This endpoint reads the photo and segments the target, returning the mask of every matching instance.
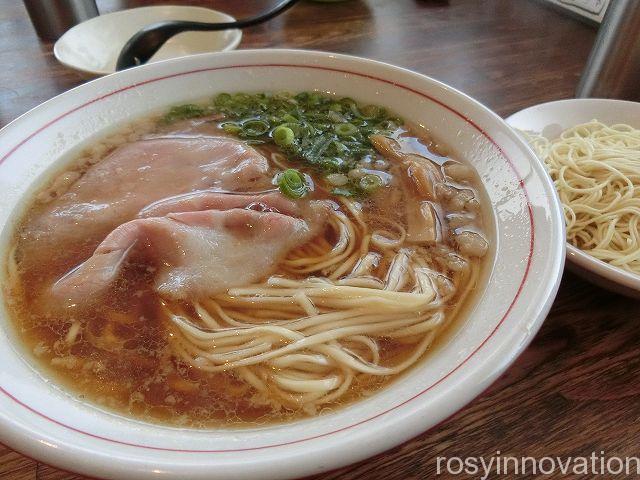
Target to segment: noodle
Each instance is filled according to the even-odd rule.
[[[333,247],[322,237],[290,254],[284,263],[289,273],[306,275],[301,279],[274,276],[262,283],[230,290],[193,306],[195,316],[179,305],[165,304],[165,310],[174,330],[171,340],[176,354],[187,363],[207,372],[234,371],[257,391],[273,393],[287,405],[313,411],[321,405],[337,400],[346,393],[354,379],[362,375],[387,376],[402,372],[417,362],[425,353],[444,324],[444,309],[447,298],[439,295],[432,282],[430,274],[443,275],[436,272],[425,273],[425,261],[415,250],[403,247],[406,236],[403,225],[393,223],[398,239],[368,243],[372,236],[358,209],[348,202],[349,216],[337,210],[333,211],[330,225],[338,238]],[[406,358],[395,365],[381,365],[380,342],[384,338],[394,339],[414,347]],[[386,273],[378,273],[384,280],[371,276],[381,258],[385,259]],[[471,289],[477,274],[473,266]],[[351,271],[347,278],[336,278]]]
[[[557,140],[549,141],[540,135],[525,134],[534,150],[544,161],[558,191],[563,207],[567,229],[567,240],[573,245],[596,258],[633,273],[640,274],[640,232],[638,223],[640,218],[640,190],[635,186],[640,184],[640,130],[621,124],[608,126],[594,120],[565,130]]]

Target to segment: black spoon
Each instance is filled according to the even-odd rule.
[[[146,63],[162,46],[165,42],[175,35],[185,31],[219,31],[253,26],[267,21],[278,15],[294,5],[298,0],[283,0],[272,9],[254,17],[238,21],[225,23],[212,23],[185,21],[163,21],[146,26],[129,39],[121,51],[116,64],[117,71]]]

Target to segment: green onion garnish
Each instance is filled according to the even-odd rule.
[[[298,171],[294,169],[287,169],[278,176],[277,182],[280,192],[284,195],[292,199],[297,199],[303,197],[310,190],[303,175]]]
[[[377,175],[373,174],[367,174],[360,178],[358,184],[359,188],[365,193],[368,194],[372,193],[380,187],[381,187],[383,183],[381,178]]]
[[[226,122],[222,124],[221,125],[221,126],[226,133],[233,134],[239,134],[242,130],[242,126],[236,123],[232,122]]]
[[[368,119],[374,119],[379,118],[385,115],[385,109],[379,106],[373,105],[366,105],[360,109],[360,114],[363,118]]]
[[[292,129],[288,127],[282,125],[275,128],[272,133],[272,137],[274,141],[278,146],[282,147],[286,147],[292,145],[295,138],[295,135]]]
[[[342,123],[334,125],[334,129],[337,134],[342,137],[353,136],[358,132],[358,128],[354,125],[350,123]]]
[[[162,120],[165,123],[172,123],[178,120],[184,119],[195,118],[203,116],[211,112],[208,108],[193,104],[185,104],[172,107],[167,114],[165,114]]]
[[[220,106],[228,104],[232,101],[232,99],[231,95],[226,93],[221,93],[223,94],[220,94],[215,98],[214,103],[216,106]]]
[[[378,156],[369,139],[374,134],[389,135],[397,130],[404,122],[377,105],[360,105],[353,99],[347,97],[341,98],[316,92],[302,92],[295,95],[285,92],[251,94],[245,93],[222,93],[216,96],[210,104],[202,106],[192,104],[180,105],[172,108],[165,117],[166,121],[207,115],[211,113],[223,114],[225,118],[219,126],[229,134],[239,137],[249,144],[274,144],[278,146],[289,162],[301,165],[308,174],[324,178],[332,174],[346,174]],[[377,179],[365,180],[361,186],[360,177],[352,179],[335,194],[365,196],[379,187]]]
[[[242,132],[245,136],[250,137],[257,137],[261,136],[269,131],[270,127],[268,123],[264,121],[260,120],[247,120],[242,125]]]

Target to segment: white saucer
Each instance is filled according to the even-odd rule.
[[[209,22],[231,22],[236,20],[231,16],[208,8],[184,6],[152,6],[124,10],[98,16],[73,27],[62,36],[54,45],[54,55],[63,65],[89,75],[105,75],[114,72],[117,58],[125,43],[138,31],[145,26],[156,22],[168,20],[183,20]],[[173,37],[149,60],[151,62],[200,53],[234,50],[241,41],[242,32],[237,29],[218,32],[184,32]]]
[[[537,132],[550,140],[557,138],[564,129],[596,119],[606,124],[624,123],[640,129],[640,103],[627,101],[608,99],[569,99],[541,104],[524,109],[505,119],[510,126],[520,130]],[[640,276],[626,271],[597,259],[568,243],[567,244],[567,266],[573,271],[594,284],[620,294],[640,299]]]

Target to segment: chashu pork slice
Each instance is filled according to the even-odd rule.
[[[23,257],[26,261],[40,262],[51,259],[52,247],[57,252],[59,264],[68,263],[67,257],[83,252],[88,253],[117,226],[134,218],[143,207],[164,198],[204,189],[250,192],[271,188],[267,159],[253,148],[233,139],[222,137],[205,137],[191,138],[167,137],[137,141],[118,147],[104,159],[91,167],[63,194],[52,200],[22,225],[21,234],[27,247]]]
[[[319,233],[326,219],[328,205],[323,202],[307,202],[302,208],[287,200],[282,203],[293,213],[305,213],[306,219],[275,211],[266,203],[258,210],[251,209],[256,203],[256,199],[246,195],[243,204],[250,209],[236,207],[241,196],[229,195],[235,206],[227,210],[206,210],[173,212],[161,217],[142,218],[128,222],[116,228],[98,247],[90,258],[56,282],[53,287],[53,295],[71,304],[85,301],[92,297],[104,294],[120,276],[124,265],[128,262],[148,265],[154,273],[154,287],[161,296],[171,299],[196,300],[223,292],[232,287],[248,285],[266,277],[274,271],[290,250],[305,243]]]

